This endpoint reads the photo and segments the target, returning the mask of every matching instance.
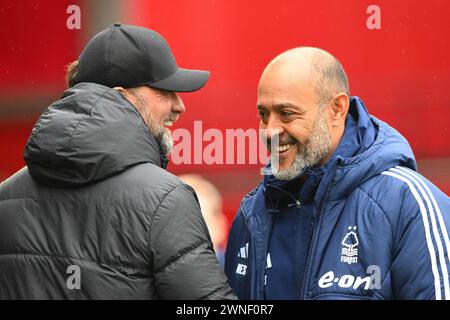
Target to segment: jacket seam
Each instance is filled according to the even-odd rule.
[[[386,134],[384,131],[378,130],[378,135],[375,140],[375,141],[370,148],[354,157],[346,158],[343,159],[348,161],[352,160],[357,162],[350,164],[338,165],[337,167],[341,169],[350,168],[358,166],[366,162],[376,155],[379,151],[385,144],[386,140]],[[380,129],[381,128],[380,124],[376,123]],[[362,161],[357,161],[359,157]],[[372,152],[368,152],[372,148]],[[366,157],[362,156],[366,155]]]
[[[222,287],[217,288],[211,292],[197,299],[198,300],[205,300],[209,297],[227,288],[224,286],[220,286]]]
[[[393,228],[392,224],[387,215],[385,211],[377,202],[373,197],[360,186],[357,186],[357,189],[359,189],[366,195],[382,212],[389,224],[391,230],[391,234],[393,232]]]
[[[118,203],[105,202],[99,201],[88,201],[83,199],[82,202],[86,204],[90,204],[106,206],[110,206],[128,209],[129,210],[133,210],[141,212],[145,212],[146,211],[142,208],[135,208]],[[67,199],[49,198],[40,198],[40,199],[28,197],[23,197],[25,198],[16,198],[0,199],[0,202],[7,201],[15,201],[24,200],[40,202],[45,202],[49,201],[54,202],[67,202]]]
[[[68,139],[68,146],[71,146],[73,135],[74,137],[75,133],[79,131],[78,127],[79,127],[81,121],[85,120],[87,118],[92,118],[92,113],[91,115],[92,110],[96,107],[98,102],[102,99],[103,99],[106,94],[111,90],[111,88],[107,88],[101,95],[91,106],[88,111],[89,113],[89,115],[85,115],[80,118],[73,127],[73,131],[71,132],[67,135]]]
[[[195,243],[189,247],[188,247],[183,250],[182,250],[180,255],[170,260],[162,267],[156,270],[155,270],[153,274],[155,275],[159,273],[164,271],[171,265],[182,259],[185,256],[191,252],[198,248],[202,245],[208,242],[207,240],[203,239],[200,241]]]
[[[262,182],[260,182],[258,186],[257,186],[251,191],[241,200],[240,204],[240,208],[244,208],[246,203],[252,198],[256,196],[257,193],[262,186]],[[255,215],[257,214],[252,212],[254,211],[252,210],[246,214],[244,214],[244,210],[241,210],[242,214],[246,220],[250,218]]]
[[[338,298],[339,297],[345,297],[352,298],[352,300],[371,300],[371,296],[365,296],[356,294],[344,293],[336,293],[328,292],[326,293],[321,293],[313,297],[312,296],[310,300],[321,300],[317,298],[324,297],[328,297],[330,296]],[[361,299],[356,299],[359,298]]]
[[[108,261],[105,263],[94,260],[87,259],[78,257],[59,255],[42,254],[34,253],[9,253],[7,254],[0,254],[0,257],[5,256],[24,256],[45,257],[53,259],[59,258],[70,259],[72,259],[87,262],[95,264],[100,266],[101,265],[105,265],[117,269],[118,267],[123,268],[137,270],[147,270],[147,268],[145,267],[140,267],[133,265],[128,266],[123,264],[113,264]]]
[[[84,205],[85,204],[91,204],[101,206],[109,206],[138,212],[142,213],[145,217],[146,215],[147,217],[146,210],[143,208],[132,207],[117,203],[104,202],[100,201],[87,201],[83,200]],[[63,202],[68,201],[63,199],[49,198],[40,199],[32,198],[12,198],[10,199],[0,199],[0,202],[13,201],[31,201],[40,202],[44,203],[48,201],[55,202]],[[149,216],[149,220],[153,221],[153,217],[150,213]],[[109,223],[109,217],[105,216],[106,219]],[[147,243],[146,246],[148,246]]]
[[[150,223],[148,227],[147,234],[147,247],[148,253],[151,253],[151,237],[150,232],[153,225],[154,220],[155,222],[155,217],[157,214],[159,209],[162,204],[170,194],[174,191],[179,187],[181,187],[184,185],[178,185],[176,186],[166,193],[159,203],[155,210]],[[151,260],[151,264],[153,265],[153,263]]]
[[[142,208],[135,208],[127,206],[122,204],[118,204],[106,202],[96,201],[87,201],[83,200],[83,204],[90,204],[102,206],[109,206],[128,210],[142,213],[145,216],[147,216],[146,211]],[[40,202],[44,203],[48,201],[58,202],[62,202],[67,201],[63,199],[49,198],[42,199],[28,198],[13,198],[11,199],[6,199],[0,200],[0,202],[7,201],[13,201],[24,200]],[[149,214],[149,219],[151,224],[154,219],[154,215]],[[104,215],[106,222],[110,223],[110,220],[108,216]],[[61,257],[67,258],[80,259],[79,258],[67,256],[58,256]],[[133,264],[129,264],[135,267],[144,270],[144,268],[141,268]],[[80,260],[96,262],[93,260],[89,260],[81,259]],[[125,265],[117,264],[117,266],[121,266],[125,267]],[[146,247],[148,247],[148,243],[145,243]],[[46,254],[41,256],[47,256]],[[111,266],[115,266],[112,263]],[[17,254],[22,254],[21,252]],[[150,263],[152,261],[147,261]],[[47,255],[50,256],[52,255]]]

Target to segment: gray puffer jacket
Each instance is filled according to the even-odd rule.
[[[65,92],[62,98],[47,109],[36,124],[26,146],[24,156],[27,166],[0,185],[0,299],[230,299],[235,298],[219,265],[194,191],[164,169],[167,161],[161,154],[159,145],[134,107],[114,89],[91,83],[80,83]]]

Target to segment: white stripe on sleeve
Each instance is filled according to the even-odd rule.
[[[421,182],[423,183],[418,177],[417,175],[414,175],[406,169],[401,167],[392,168],[390,171],[395,172],[413,181],[416,186],[427,204],[428,208],[429,215],[430,215],[433,234],[438,250],[438,255],[444,284],[445,300],[450,300],[450,290],[448,272],[446,263],[445,259],[444,250],[439,232],[436,221],[435,214],[429,195],[425,191],[420,183]],[[433,196],[431,193],[430,195],[432,198]]]
[[[436,260],[436,255],[434,247],[432,241],[431,237],[429,224],[428,220],[425,206],[423,202],[416,189],[410,180],[400,175],[390,171],[387,171],[382,173],[382,174],[391,176],[401,180],[407,184],[411,191],[419,206],[421,214],[424,227],[425,235],[426,240],[431,262],[432,271],[434,279],[435,293],[436,300],[442,300],[440,278]]]

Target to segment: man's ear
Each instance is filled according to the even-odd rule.
[[[124,98],[134,105],[136,105],[135,97],[126,89],[122,87],[118,86],[117,87],[113,87],[113,89],[119,92],[122,96]]]
[[[346,116],[348,112],[349,106],[349,99],[347,94],[343,93],[339,93],[334,96],[332,100],[332,104],[330,110],[331,126],[340,126],[345,123]]]
[[[117,87],[113,87],[114,90],[116,90],[122,94],[126,94],[126,89],[122,87],[118,86]]]

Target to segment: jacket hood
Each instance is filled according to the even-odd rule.
[[[395,129],[384,122],[369,114],[361,99],[353,96],[350,100],[350,105],[349,112],[357,119],[358,141],[361,141],[358,153],[352,157],[346,158],[336,155],[336,171],[332,184],[333,189],[328,196],[330,200],[340,199],[346,196],[357,186],[391,168],[397,166],[404,166],[416,170],[417,168],[413,152],[407,140]]]
[[[138,111],[124,98],[116,90],[100,85],[92,83],[80,83],[64,92],[62,98],[49,106],[36,123],[25,147],[24,159],[31,175],[38,182],[49,187],[77,187],[93,183],[109,177],[137,164],[149,162],[165,168],[167,162],[156,139],[150,132]]]

